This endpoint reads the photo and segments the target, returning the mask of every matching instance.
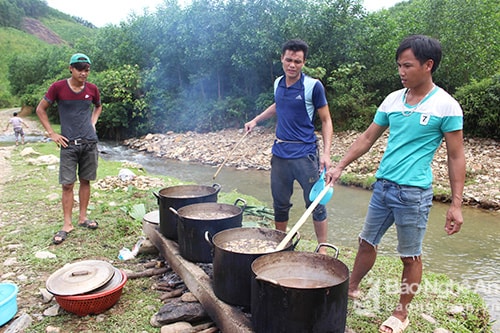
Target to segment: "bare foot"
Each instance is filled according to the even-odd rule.
[[[350,298],[354,300],[356,300],[360,298],[361,296],[361,291],[358,289],[354,290],[351,291],[350,289],[348,292],[348,298]]]
[[[71,233],[74,229],[74,227],[68,228],[67,228],[63,226],[61,229],[62,230],[68,233]]]

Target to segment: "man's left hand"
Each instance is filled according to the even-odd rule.
[[[454,206],[452,204],[448,210],[446,216],[445,228],[445,232],[449,235],[455,234],[455,233],[459,232],[463,223],[463,218],[462,214],[461,209],[460,207]]]

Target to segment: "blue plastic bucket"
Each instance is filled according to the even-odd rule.
[[[17,298],[18,288],[16,285],[9,283],[0,283],[0,327],[11,320],[17,312]]]

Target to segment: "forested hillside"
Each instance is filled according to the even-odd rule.
[[[67,15],[49,7],[44,1],[34,0],[0,0],[0,107],[20,106],[19,95],[12,92],[12,86],[9,78],[10,66],[12,62],[18,55],[29,54],[38,54],[44,57],[49,53],[59,49],[65,57],[78,38],[91,35],[91,32],[96,30],[93,25],[81,19]],[[22,70],[12,73],[17,76],[27,74],[31,76],[46,75],[39,71],[29,74]]]
[[[98,125],[99,136],[116,139],[156,132],[193,130],[202,132],[240,126],[272,102],[272,81],[281,74],[280,51],[282,43],[291,38],[302,38],[311,46],[306,72],[322,80],[327,89],[330,107],[336,130],[364,128],[371,120],[376,107],[387,93],[400,87],[394,55],[398,43],[408,34],[425,34],[439,39],[443,46],[444,59],[435,75],[436,83],[454,95],[464,107],[466,134],[500,139],[500,46],[498,42],[500,14],[498,0],[412,0],[400,3],[389,9],[368,14],[359,0],[299,0],[279,1],[195,0],[187,7],[180,6],[176,0],[166,0],[156,12],[142,16],[133,17],[119,25],[93,29],[74,18],[61,16],[49,9],[43,16],[30,14],[28,16],[41,22],[65,41],[57,46],[48,44],[35,52],[13,51],[15,56],[4,59],[8,67],[7,84],[0,87],[0,104],[16,102],[34,107],[52,81],[67,77],[67,59],[71,52],[85,52],[93,61],[90,80],[100,86],[105,110]],[[41,2],[34,0],[17,0],[18,7],[26,8],[27,4]],[[77,29],[61,28],[65,22],[75,24]],[[1,31],[21,31],[13,25]],[[93,33],[81,33],[78,29],[88,29]],[[7,0],[0,0],[0,6],[7,4]]]

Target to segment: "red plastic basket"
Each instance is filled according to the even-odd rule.
[[[67,311],[75,314],[79,316],[82,316],[99,314],[107,310],[117,303],[121,296],[123,288],[127,280],[126,274],[120,270],[122,277],[121,283],[113,289],[102,292],[101,293],[76,295],[68,296],[54,295],[55,298],[60,307]]]

